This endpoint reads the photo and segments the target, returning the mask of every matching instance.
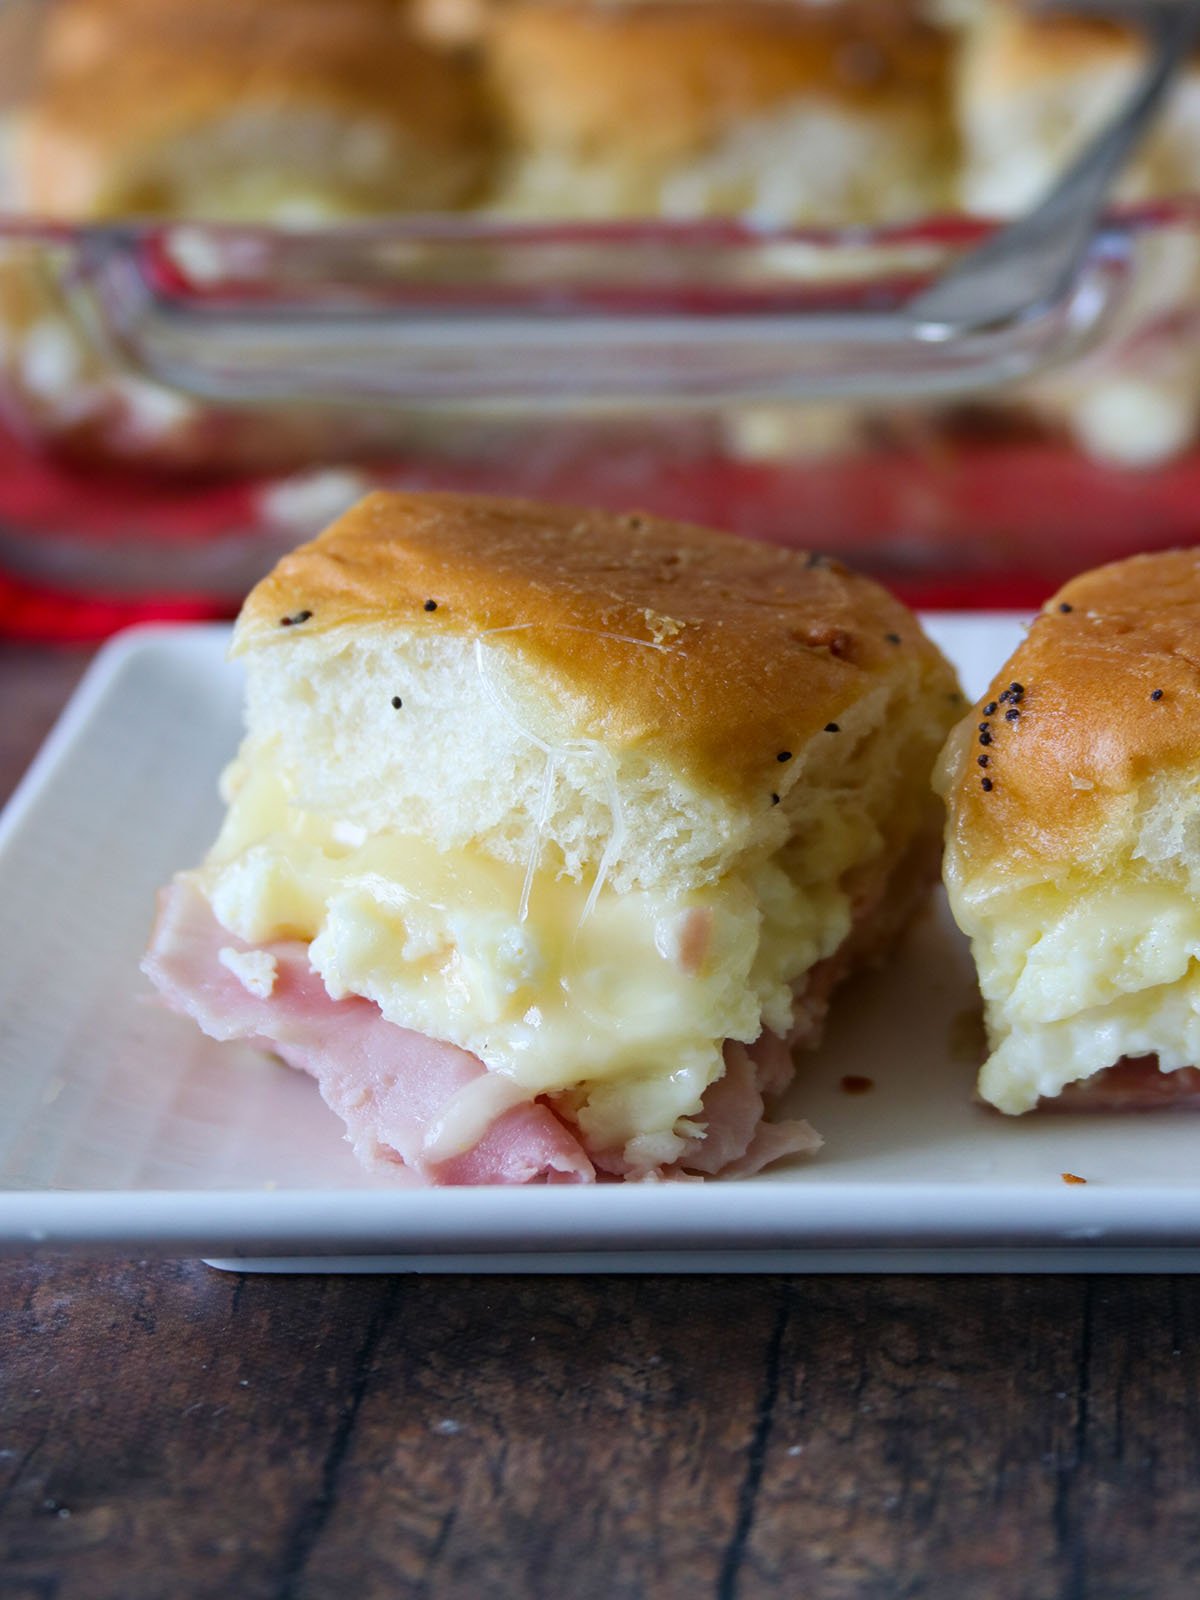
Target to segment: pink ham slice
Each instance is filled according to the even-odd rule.
[[[250,949],[218,925],[204,897],[186,881],[176,881],[163,893],[153,939],[142,967],[170,1007],[190,1016],[215,1040],[246,1040],[275,1052],[290,1065],[313,1075],[326,1102],[343,1121],[357,1157],[369,1166],[401,1162],[433,1185],[592,1181],[594,1170],[578,1141],[544,1104],[525,1103],[500,1113],[470,1150],[439,1160],[428,1154],[424,1140],[458,1092],[487,1071],[479,1060],[461,1049],[389,1023],[372,1003],[357,997],[334,1002],[309,966],[306,944],[284,941],[264,947],[276,959],[277,975],[271,998],[256,998],[217,958],[221,948]]]
[[[1125,1058],[1089,1078],[1067,1085],[1058,1097],[1039,1100],[1038,1110],[1067,1112],[1092,1111],[1149,1111],[1168,1108],[1200,1110],[1200,1068],[1184,1067],[1164,1073],[1160,1070],[1157,1056]]]
[[[724,1052],[725,1074],[705,1091],[701,1113],[695,1120],[705,1126],[704,1138],[694,1138],[663,1176],[689,1174],[747,1177],[786,1157],[816,1152],[823,1140],[807,1122],[797,1120],[765,1121],[765,1097],[775,1096],[789,1085],[795,1072],[788,1044],[773,1033],[764,1033],[750,1046],[727,1040]]]
[[[793,1081],[794,1065],[788,1042],[766,1031],[750,1046],[729,1039],[724,1048],[725,1073],[705,1090],[700,1111],[691,1119],[704,1133],[688,1140],[681,1154],[671,1164],[646,1170],[633,1169],[620,1151],[592,1152],[596,1164],[607,1175],[632,1179],[685,1179],[711,1176],[748,1177],[789,1156],[813,1154],[824,1142],[808,1122],[797,1120],[765,1121],[766,1099],[782,1092]]]
[[[186,879],[178,879],[161,894],[158,921],[142,968],[170,1007],[190,1017],[215,1040],[243,1040],[267,1049],[314,1078],[325,1101],[344,1123],[356,1154],[369,1168],[403,1164],[434,1185],[593,1182],[596,1170],[575,1133],[545,1103],[527,1102],[498,1111],[472,1146],[458,1153],[439,1156],[433,1135],[454,1098],[488,1073],[479,1059],[455,1046],[391,1024],[370,1001],[356,997],[333,1001],[309,965],[307,946],[295,940],[250,947],[220,927],[203,895]],[[594,1156],[605,1177],[749,1176],[784,1157],[814,1152],[822,1141],[805,1121],[765,1122],[765,1099],[785,1089],[795,1073],[788,1042],[765,1033],[751,1045],[726,1043],[724,1076],[709,1087],[695,1121],[706,1128],[669,1167],[638,1171],[610,1153]],[[222,949],[265,949],[276,961],[276,978],[269,998],[257,998],[218,958]]]

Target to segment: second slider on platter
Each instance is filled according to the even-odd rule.
[[[461,496],[376,493],[283,562],[248,597],[233,645],[247,672],[246,741],[223,781],[229,815],[205,862],[166,889],[145,969],[167,1001],[218,1039],[251,1039],[314,1076],[365,1163],[406,1166],[429,1183],[488,1183],[743,1174],[820,1143],[806,1122],[771,1120],[770,1109],[793,1077],[792,1047],[816,1042],[833,985],[893,941],[936,877],[940,818],[928,783],[935,755],[962,706],[953,672],[902,604],[833,561],[656,519]]]
[[[1200,1063],[1200,552],[1184,550],[1137,557],[1079,576],[1048,603],[1023,642],[948,742],[937,780],[948,810],[944,877],[954,917],[971,940],[985,1004],[990,1053],[978,1078],[981,1097],[1007,1113],[1025,1113],[1044,1100],[1072,1106],[1138,1107],[1196,1097]]]

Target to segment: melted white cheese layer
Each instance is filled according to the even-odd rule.
[[[556,876],[549,864],[525,874],[478,851],[438,852],[416,834],[375,833],[307,808],[290,791],[266,747],[258,745],[226,775],[230,813],[199,879],[218,919],[231,933],[256,945],[290,937],[310,941],[310,959],[332,997],[365,996],[396,1024],[461,1046],[535,1096],[570,1091],[573,1115],[596,1148],[623,1148],[631,1139],[665,1135],[671,1144],[677,1120],[697,1114],[704,1089],[721,1074],[724,1040],[752,1041],[764,1027],[786,1034],[792,1018],[792,985],[815,963],[834,952],[851,928],[851,903],[836,881],[798,884],[773,860],[686,894],[602,889],[588,909],[592,884]],[[841,851],[831,848],[825,859],[841,868]]]
[[[1200,902],[1181,886],[1146,876],[1139,881],[1046,885],[1013,898],[954,894],[956,918],[971,938],[985,1002],[992,1052],[979,1077],[980,1095],[1005,1113],[1018,1114],[1127,1056],[1157,1055],[1164,1071],[1200,1063]]]

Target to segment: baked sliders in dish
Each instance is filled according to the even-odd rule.
[[[990,1052],[978,1079],[981,1097],[1006,1113],[1021,1113],[1066,1091],[1064,1105],[1146,1106],[1196,1092],[1200,1059],[1200,551],[1180,551],[1136,557],[1077,578],[1050,601],[981,701],[950,736],[936,780],[948,808],[944,874],[953,916],[971,941],[984,1001]]]
[[[375,493],[282,563],[249,595],[233,639],[247,676],[246,742],[223,780],[229,815],[205,863],[166,889],[145,970],[168,1002],[217,1038],[250,1038],[314,1076],[367,1164],[400,1162],[435,1184],[748,1173],[820,1142],[805,1122],[768,1121],[764,1109],[793,1078],[791,1048],[817,1040],[834,983],[890,944],[936,877],[940,825],[929,779],[936,753],[961,706],[954,674],[903,605],[835,562],[667,521],[456,495]]]
[[[246,0],[59,0],[47,13],[38,73],[13,123],[8,148],[9,182],[17,205],[41,215],[72,220],[160,217],[315,226],[364,216],[457,208],[477,199],[488,167],[491,125],[484,92],[471,65],[432,48],[409,28],[399,6],[378,0],[288,0],[285,5]]]
[[[948,37],[895,4],[783,4],[768,0],[582,5],[556,0],[519,0],[494,12],[484,63],[509,150],[491,202],[499,212],[542,218],[749,215],[759,222],[840,224],[906,220],[948,207],[953,197],[955,138],[951,120],[950,47]]]

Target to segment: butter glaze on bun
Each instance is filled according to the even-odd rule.
[[[373,740],[342,759],[330,779],[378,806],[371,825],[398,825],[418,815],[443,847],[483,836],[499,854],[522,860],[531,845],[545,745],[564,751],[563,811],[553,810],[544,825],[573,875],[598,858],[611,829],[608,802],[585,747],[604,749],[629,800],[621,847],[609,863],[617,884],[720,874],[744,851],[783,841],[793,793],[803,794],[808,768],[828,769],[869,731],[878,739],[884,717],[925,719],[925,732],[908,729],[920,750],[948,718],[949,670],[907,610],[877,585],[828,560],[659,519],[462,496],[376,493],[319,538],[286,557],[248,598],[234,643],[265,681],[264,711],[295,682],[297,659],[304,660],[306,682],[330,684],[325,717],[350,694],[372,720],[372,654],[406,652],[460,674],[457,689],[429,708],[436,720],[415,743],[391,741],[385,769]],[[487,672],[496,673],[541,743],[523,737],[488,692]],[[299,706],[280,738],[310,745],[309,716]],[[301,610],[312,613],[299,628],[279,624]],[[824,731],[830,721],[846,725],[840,741]],[[468,755],[483,748],[490,758],[483,768]]]
[[[1125,1058],[1157,1054],[1163,1070],[1200,1064],[1200,563],[1200,551],[1178,551],[1134,558],[1081,576],[1048,603],[1019,647],[948,741],[936,780],[948,809],[944,874],[954,916],[971,939],[986,1007],[992,1053],[980,1076],[980,1093],[1003,1111],[1020,1112]]]

